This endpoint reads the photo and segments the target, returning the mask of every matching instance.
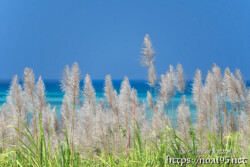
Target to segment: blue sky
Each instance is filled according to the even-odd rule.
[[[151,37],[156,54],[155,66],[158,74],[165,73],[171,63],[175,66],[178,62],[183,65],[187,78],[193,78],[196,68],[202,69],[204,76],[215,61],[223,70],[228,66],[233,70],[239,67],[245,79],[250,79],[250,0],[235,1],[223,0],[218,1],[214,0],[157,0],[106,0],[77,0],[71,1],[67,0],[0,0],[0,79],[10,79],[15,73],[21,77],[25,67],[32,67],[37,77],[41,75],[44,79],[60,79],[65,65],[78,61],[83,77],[88,72],[93,79],[104,79],[106,74],[110,74],[115,79],[122,79],[125,75],[132,79],[146,79],[147,71],[139,63],[141,49],[144,36],[147,32]]]

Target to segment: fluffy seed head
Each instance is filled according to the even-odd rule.
[[[37,111],[42,113],[45,109],[46,105],[45,88],[44,82],[43,81],[41,77],[42,76],[40,76],[37,82],[35,89],[35,106]]]
[[[192,91],[193,95],[193,99],[196,105],[199,105],[199,100],[201,99],[202,91],[203,86],[201,76],[201,72],[200,70],[196,70],[196,73],[194,79]]]
[[[110,108],[112,108],[113,102],[114,96],[113,98],[113,93],[114,89],[112,83],[111,76],[109,75],[107,75],[105,79],[104,94],[106,100]]]
[[[217,94],[221,94],[222,92],[222,80],[221,71],[219,67],[214,63],[213,66],[212,70],[214,78],[215,85],[216,91]]]
[[[155,69],[153,64],[151,60],[149,63],[148,79],[149,83],[148,83],[150,87],[154,87],[155,86],[157,81],[157,77]]]
[[[92,79],[91,81],[90,75],[87,74],[84,81],[84,85],[83,92],[85,101],[95,101],[95,98],[96,96],[94,88],[92,84]]]
[[[179,131],[186,140],[187,138],[188,140],[189,136],[188,134],[191,123],[190,116],[190,112],[188,106],[186,106],[185,101],[186,101],[185,94],[182,98],[182,101],[180,105],[178,106],[177,110],[178,114],[178,118],[177,123],[178,129]]]
[[[26,67],[24,71],[23,79],[24,81],[24,90],[26,95],[26,99],[27,98],[30,100],[34,100],[35,83],[35,77],[32,69]]]
[[[234,76],[230,71],[229,68],[226,68],[224,75],[223,82],[223,89],[224,93],[229,101],[231,101],[229,102],[233,104],[236,103],[240,103],[241,95],[241,90],[239,89],[239,85],[237,84],[239,84],[237,80]]]
[[[178,63],[177,65],[177,69],[176,74],[177,72],[176,79],[176,84],[178,91],[181,91],[179,92],[184,93],[185,87],[185,79],[183,70],[182,65]]]
[[[146,34],[145,38],[144,36],[144,41],[142,51],[143,54],[142,59],[142,65],[147,66],[149,66],[150,61],[151,62],[153,63],[155,59],[154,54],[155,52],[153,48],[152,49],[152,44],[148,34]]]

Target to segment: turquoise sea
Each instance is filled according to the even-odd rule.
[[[58,115],[60,115],[60,109],[62,102],[64,93],[61,91],[60,86],[60,81],[58,80],[44,80],[46,91],[47,102],[51,104],[52,107],[56,107]],[[146,97],[147,93],[150,89],[145,80],[131,80],[130,83],[132,88],[136,88],[140,102],[146,101]],[[0,80],[0,107],[6,100],[6,96],[8,95],[8,91],[10,86],[10,80]],[[192,103],[192,97],[191,88],[192,82],[188,81],[186,85],[186,89],[185,92],[187,103],[189,104],[191,111],[192,117],[195,117],[196,113],[196,111],[195,107]],[[104,97],[104,80],[94,80],[92,81],[96,92],[97,100],[99,100]],[[182,94],[177,93],[174,98],[173,104],[174,112],[176,109],[181,99]],[[117,91],[119,94],[120,87],[122,80],[113,80],[113,85],[114,87]],[[250,81],[247,81],[246,84],[249,89],[250,86]],[[170,103],[168,108],[172,109],[172,103]],[[80,87],[83,88],[83,81],[81,81]]]

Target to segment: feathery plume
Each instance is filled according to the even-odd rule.
[[[93,138],[92,133],[92,129],[95,128],[91,125],[94,124],[94,117],[96,113],[96,94],[94,89],[92,83],[90,76],[87,74],[84,80],[83,94],[84,98],[84,103],[82,112],[88,112],[83,114],[86,116],[88,115],[89,118],[84,118],[88,121],[84,123],[89,127],[88,134],[88,141],[90,141],[91,142],[90,146],[92,146],[92,138]]]
[[[151,88],[156,86],[157,78],[156,72],[154,66],[155,57],[154,54],[155,52],[153,48],[152,49],[152,44],[148,34],[146,34],[145,38],[144,36],[144,41],[142,51],[143,56],[141,61],[142,65],[148,67],[148,79],[149,83],[147,84],[150,86],[151,94],[152,92]]]
[[[24,71],[23,77],[24,85],[23,83],[24,88],[24,92],[26,101],[26,103],[28,106],[28,112],[32,112],[32,119],[33,123],[32,123],[34,126],[31,125],[33,130],[34,137],[37,141],[38,126],[37,128],[38,123],[37,116],[35,108],[35,77],[32,69],[26,67]]]
[[[70,92],[66,92],[72,97],[73,101],[73,107],[76,108],[74,107],[78,104],[79,100],[79,96],[80,90],[79,86],[80,80],[80,72],[79,67],[77,62],[75,62],[72,66],[71,70],[70,81]]]
[[[115,132],[114,130],[115,134],[115,139],[117,142],[118,143],[116,149],[117,147],[117,152],[120,147],[121,149],[121,143],[120,132],[121,116],[121,114],[119,108],[119,100],[116,90],[113,91],[114,103],[113,102],[114,106],[113,104],[114,119],[113,117],[114,121],[114,124],[116,128]],[[118,142],[119,140],[120,142]]]
[[[236,79],[232,73],[230,72],[229,68],[226,68],[224,75],[223,82],[223,84],[224,92],[227,98],[230,102],[231,104],[240,103],[240,90],[238,88],[238,84]]]
[[[114,120],[115,120],[114,123],[115,121],[118,129],[120,125],[120,115],[119,110],[120,112],[119,107],[119,100],[116,90],[114,90],[113,93],[114,100],[114,104],[113,108],[115,108],[113,110],[115,115]]]
[[[152,96],[150,92],[148,90],[147,93],[147,104],[150,109],[153,110],[154,106],[154,104]]]
[[[76,133],[78,133],[79,139],[79,141],[77,142],[81,143],[80,146],[84,149],[88,151],[91,151],[93,145],[92,144],[92,133],[93,129],[94,129],[92,125],[91,125],[93,121],[90,119],[94,119],[92,117],[91,108],[87,102],[85,100],[79,111],[78,117],[79,115],[79,124],[76,129]],[[93,125],[95,125],[94,123]]]
[[[168,104],[169,100],[173,98],[175,93],[174,75],[173,67],[171,64],[169,70],[165,75],[166,76],[162,75],[161,74],[160,90],[160,96],[164,103],[167,104]]]
[[[224,108],[221,103],[223,97],[222,84],[222,80],[221,71],[219,67],[214,63],[213,66],[212,70],[213,74],[214,81],[215,85],[215,98],[213,98],[215,105],[217,104],[216,109],[214,110],[218,110],[217,117],[214,118],[214,125],[213,130],[214,128],[215,130],[217,122],[219,125],[219,129],[218,129],[220,133],[220,139],[222,143],[223,130],[222,129],[222,116],[220,108]],[[215,101],[216,100],[218,101]]]
[[[111,77],[112,76],[108,75],[105,77],[104,94],[105,99],[107,102],[108,106],[111,111],[111,124],[112,136],[112,140],[114,151],[116,151],[116,136],[115,132],[116,128],[115,128],[114,124],[118,124],[116,123],[115,122],[115,114],[116,116],[115,105],[117,104],[114,104],[115,97],[114,96],[114,89],[112,83]]]
[[[62,112],[62,116],[64,120],[63,122],[66,123],[66,126],[64,123],[64,127],[65,126],[68,128],[70,127],[72,129],[66,129],[68,130],[66,131],[70,132],[71,142],[72,148],[73,150],[74,136],[75,136],[74,132],[76,121],[75,123],[77,117],[76,114],[77,114],[76,111],[77,106],[79,103],[79,96],[80,90],[79,86],[80,80],[80,72],[79,67],[77,62],[76,62],[72,65],[71,70],[69,70],[69,66],[66,66],[63,73],[63,79],[61,83],[61,87],[63,91],[65,91],[64,99],[63,101]],[[71,124],[72,125],[68,125],[67,123]],[[67,116],[69,115],[69,112],[71,116]],[[72,115],[71,113],[72,111]]]
[[[152,121],[152,131],[154,138],[156,138],[157,140],[157,138],[167,126],[169,126],[170,121],[169,120],[167,116],[164,112],[164,102],[161,100],[157,100],[156,103],[155,110]]]
[[[216,121],[214,117],[217,117],[217,115],[219,112],[218,103],[217,105],[218,100],[217,99],[217,95],[215,91],[215,80],[213,74],[209,71],[206,78],[205,85],[203,89],[203,94],[204,102],[206,103],[208,115],[209,121],[209,127],[211,131],[215,132],[216,129],[218,129],[213,126],[214,125],[216,124],[212,122]]]
[[[146,105],[144,101],[142,101],[142,104],[140,106],[140,114],[139,112],[140,116],[140,128],[143,139],[144,137],[147,141],[146,137],[147,138],[151,132],[151,126],[150,128],[151,123],[148,120],[146,114]]]
[[[43,128],[45,133],[45,137],[48,141],[49,134],[51,130],[50,128],[51,126],[50,120],[51,121],[50,117],[51,113],[51,108],[50,104],[47,104],[43,110],[43,116],[41,121],[42,121]]]
[[[181,135],[187,140],[189,139],[189,129],[191,125],[190,114],[190,112],[188,106],[186,106],[186,99],[185,95],[183,96],[182,97],[182,101],[178,107],[177,110],[178,115],[177,124],[178,129]]]
[[[203,87],[202,80],[201,71],[198,69],[195,74],[194,81],[192,87],[193,100],[196,106],[197,110],[197,128],[199,132],[199,136],[202,142],[202,139],[203,129],[207,128],[206,127],[207,122],[207,118],[206,107],[203,106],[207,104],[204,103],[203,92]]]
[[[34,100],[35,84],[35,77],[32,69],[31,68],[27,68],[27,66],[24,71],[23,79],[24,81],[24,90],[26,95],[26,99],[27,97],[31,102],[33,106],[34,109]]]
[[[65,92],[69,92],[70,90],[69,91],[70,85],[71,73],[68,65],[66,65],[63,72],[63,80],[61,82],[61,89]]]
[[[64,70],[63,75],[63,79],[61,83],[61,87],[62,89],[67,95],[72,104],[72,111],[74,112],[75,109],[79,102],[79,96],[80,90],[79,86],[80,80],[80,72],[79,67],[77,62],[75,62],[72,66],[71,70],[69,70],[69,66],[67,65]]]
[[[196,70],[196,72],[194,80],[192,87],[193,99],[195,103],[197,106],[198,108],[199,106],[199,102],[201,98],[203,85],[202,83],[201,72],[200,70]]]
[[[137,121],[138,123],[138,117],[139,117],[138,113],[140,104],[137,94],[137,91],[133,88],[132,87],[131,94],[131,101],[132,109],[131,109],[132,111],[131,116],[132,114],[133,124],[135,128]]]
[[[24,109],[25,106],[23,105],[25,104],[24,101],[23,94],[21,86],[18,82],[19,82],[17,75],[15,75],[12,80],[10,88],[8,97],[7,98],[7,103],[12,107],[12,111],[13,113],[12,118],[17,118],[18,121],[17,124],[16,124],[19,129],[21,128],[21,122],[27,123],[25,110]]]
[[[97,105],[96,110],[96,122],[94,125],[96,128],[94,138],[95,141],[97,146],[95,147],[99,148],[99,146],[101,150],[105,152],[110,148],[111,143],[110,136],[108,131],[109,131],[111,127],[110,126],[110,112],[107,112],[104,106],[104,104],[103,99],[100,99],[100,103]]]
[[[168,112],[168,104],[171,99],[172,101],[172,120],[174,123],[174,115],[173,104],[173,100],[175,93],[175,85],[174,83],[175,79],[174,70],[172,65],[170,65],[168,73],[167,71],[164,77],[164,75],[161,75],[160,88],[160,97],[164,104],[164,108],[166,108]]]
[[[131,87],[129,81],[127,77],[125,77],[121,84],[121,86],[119,98],[119,102],[121,111],[122,111],[126,113],[128,111],[130,111],[129,106],[130,108],[131,97],[130,93],[132,92],[130,91]]]
[[[107,75],[105,79],[104,94],[104,95],[109,107],[110,107],[112,111],[113,108],[113,98],[114,100],[113,93],[114,89],[112,83],[111,76],[109,75]]]
[[[67,129],[69,132],[71,128],[70,129],[71,125],[71,122],[72,118],[71,120],[72,113],[71,115],[72,110],[73,106],[72,108],[72,102],[71,104],[70,97],[67,95],[69,94],[65,94],[63,98],[63,103],[61,109],[61,110],[62,126],[61,124],[62,128],[63,129]]]
[[[40,76],[37,82],[35,89],[35,105],[36,111],[40,112],[41,114],[41,118],[43,121],[43,113],[46,107],[45,89],[45,86],[43,81],[41,77],[42,76]]]
[[[204,142],[203,138],[204,130],[205,132],[208,128],[209,130],[209,124],[208,126],[209,118],[209,107],[205,97],[204,93],[202,93],[200,97],[202,98],[200,99],[199,100],[199,104],[197,106],[197,119],[196,130],[197,128],[199,138],[202,144]],[[203,90],[201,91],[203,92]]]
[[[222,92],[222,80],[221,71],[219,67],[214,63],[212,69],[213,74],[214,78],[215,85],[216,91],[217,94],[221,94]]]
[[[230,71],[229,68],[226,68],[224,75],[223,82],[223,91],[227,99],[231,104],[232,108],[231,113],[230,126],[231,124],[231,130],[233,133],[236,128],[236,125],[234,117],[235,117],[234,110],[240,109],[239,108],[242,102],[241,101],[242,93],[239,85],[239,81],[235,77]],[[237,76],[240,78],[242,76]],[[239,73],[237,74],[239,75]]]
[[[58,120],[56,112],[56,108],[55,106],[52,110],[51,114],[50,118],[51,116],[51,127],[54,132],[58,132],[59,131],[59,127]]]
[[[154,52],[155,53],[154,49],[152,48],[152,44],[150,38],[148,34],[146,34],[145,38],[144,36],[144,41],[142,51],[143,56],[142,57],[142,64],[145,66],[149,66],[151,61],[153,64],[155,60]]]
[[[12,138],[11,137],[14,131],[15,132],[13,128],[8,128],[7,126],[11,123],[10,118],[11,120],[12,115],[9,105],[6,103],[4,103],[0,109],[0,141],[2,150],[6,150],[5,149],[8,145],[8,140]]]
[[[84,100],[90,104],[95,102],[95,96],[96,98],[95,90],[94,90],[90,76],[90,75],[87,74],[84,81],[84,85],[83,90]]]
[[[131,87],[129,81],[127,77],[125,77],[121,84],[121,86],[119,98],[119,108],[122,114],[122,119],[123,125],[125,124],[126,131],[127,133],[126,138],[127,136],[127,141],[126,148],[130,147],[130,126],[129,128],[130,122],[131,104],[131,90],[130,92]]]
[[[169,98],[168,93],[166,80],[164,75],[161,75],[161,78],[159,86],[160,84],[160,97],[164,104],[167,104],[169,102]]]
[[[172,65],[170,65],[169,70],[166,74],[166,80],[167,86],[166,86],[168,91],[167,91],[170,98],[170,99],[174,99],[173,98],[175,94],[175,83],[174,85],[175,78],[174,69]]]
[[[246,99],[246,89],[244,81],[241,73],[239,69],[236,69],[236,73],[235,71],[237,79],[236,83],[237,81],[237,87],[240,93],[240,96],[243,101],[247,100]]]
[[[182,93],[183,94],[184,94],[185,86],[185,79],[183,70],[182,65],[178,63],[176,69],[177,69],[176,74],[177,72],[176,77],[176,84],[178,91]]]
[[[148,81],[149,81],[148,85],[151,87],[155,87],[157,81],[157,77],[155,69],[152,61],[149,62],[148,77]]]
[[[58,147],[58,142],[59,126],[58,119],[56,113],[56,108],[54,107],[50,113],[51,130],[51,145],[52,149],[56,150],[55,149],[57,145]]]

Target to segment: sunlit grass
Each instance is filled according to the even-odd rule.
[[[170,164],[170,158],[181,158],[185,159],[189,158],[194,161],[187,166],[197,166],[198,158],[210,159],[215,158],[229,157],[229,159],[236,158],[244,158],[239,146],[238,139],[239,134],[236,133],[226,137],[221,142],[219,136],[210,133],[205,135],[207,142],[206,150],[198,150],[198,148],[202,148],[193,128],[191,126],[189,133],[190,137],[189,141],[185,140],[173,129],[167,127],[157,136],[157,140],[151,140],[151,136],[143,139],[138,124],[134,128],[134,134],[132,140],[132,147],[125,152],[115,153],[111,151],[107,152],[102,152],[98,154],[90,154],[82,156],[81,152],[75,148],[73,153],[68,138],[67,130],[64,132],[65,138],[64,142],[59,143],[55,150],[51,150],[50,136],[47,140],[44,135],[44,130],[42,125],[40,115],[39,118],[39,132],[38,139],[36,140],[26,125],[22,123],[23,130],[14,127],[19,135],[17,142],[13,145],[11,149],[3,150],[0,156],[0,165],[3,166],[48,166],[48,167],[61,166],[67,167],[72,166],[125,166],[179,166],[182,164]],[[206,164],[206,166],[232,166],[224,163],[225,164]],[[209,150],[216,151],[208,153]],[[241,164],[241,166],[245,166],[247,164]],[[226,152],[217,152],[220,150]],[[184,163],[183,166],[188,165]]]

